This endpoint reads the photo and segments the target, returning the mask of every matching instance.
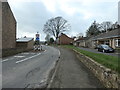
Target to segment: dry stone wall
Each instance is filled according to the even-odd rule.
[[[106,88],[117,88],[115,89],[119,88],[120,90],[119,86],[120,88],[120,79],[117,72],[110,70],[112,69],[107,68],[102,65],[98,63],[92,59],[80,53],[75,50],[73,50],[79,54],[78,56],[77,54],[78,57],[81,61],[83,63],[91,70],[94,74],[103,84]],[[84,59],[80,59],[81,57]]]

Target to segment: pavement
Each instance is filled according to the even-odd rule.
[[[104,88],[104,87],[100,82],[88,68],[82,63],[80,61],[76,56],[76,53],[68,49],[64,48],[59,48],[59,49],[61,53],[60,58],[56,67],[55,73],[53,79],[53,80],[50,85],[50,88]]]
[[[117,56],[117,58],[120,54],[120,53],[115,52],[113,53],[114,52],[110,53],[106,53],[100,52],[96,49],[89,48],[77,47],[83,50],[88,51],[95,53],[99,53],[112,56]]]
[[[5,58],[1,61],[2,63],[2,87],[5,88],[38,88],[45,87],[47,84],[48,77],[50,72],[54,67],[56,62],[58,59],[60,55],[60,53],[58,49],[48,46],[43,46],[43,49],[46,51],[40,52],[26,52],[22,53],[9,57]]]

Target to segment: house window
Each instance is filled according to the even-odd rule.
[[[104,42],[104,44],[109,45],[109,41],[108,40]]]
[[[119,47],[120,47],[120,39],[116,39],[116,46]]]

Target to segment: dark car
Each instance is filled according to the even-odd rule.
[[[97,47],[98,51],[105,52],[114,52],[114,49],[107,45],[101,44],[103,45],[100,45]]]

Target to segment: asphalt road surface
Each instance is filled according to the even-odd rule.
[[[2,61],[2,84],[3,88],[38,88],[43,86],[47,84],[46,83],[48,78],[48,76],[51,70],[54,66],[56,62],[57,61],[60,54],[59,50],[49,46],[43,46],[44,52],[28,52],[22,53],[6,58],[5,57]]]
[[[100,82],[88,68],[84,65],[80,61],[76,56],[76,53],[71,50],[63,48],[59,48],[61,53],[59,62],[58,63],[56,67],[54,78],[51,84],[50,85],[51,88],[86,88],[90,89],[88,88],[104,88],[104,87]],[[86,89],[84,89],[86,90],[88,90]],[[82,57],[81,58],[82,60]]]

